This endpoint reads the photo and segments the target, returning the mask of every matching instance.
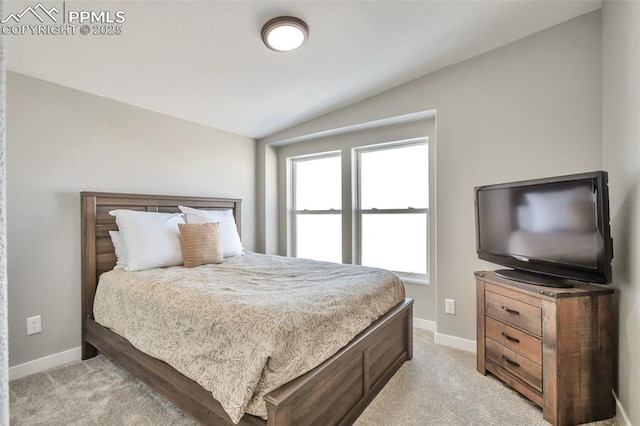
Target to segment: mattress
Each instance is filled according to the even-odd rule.
[[[236,424],[246,412],[266,419],[265,394],[313,369],[338,351],[372,323],[404,299],[405,291],[401,280],[393,273],[380,269],[275,256],[248,253],[243,256],[227,258],[224,263],[193,268],[173,267],[134,272],[114,270],[101,275],[94,303],[94,317],[97,322],[125,338],[139,350],[165,362],[212,393]]]

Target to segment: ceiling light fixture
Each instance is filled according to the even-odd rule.
[[[289,16],[284,16],[269,20],[263,27],[261,33],[262,39],[264,43],[269,49],[280,52],[285,52],[294,50],[302,46],[309,36],[309,28],[305,22],[297,18]]]

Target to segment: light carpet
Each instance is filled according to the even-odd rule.
[[[474,354],[435,344],[432,332],[414,329],[414,358],[401,368],[356,422],[356,426],[495,425],[549,425],[542,419],[542,410],[492,376],[483,376],[476,371],[476,359]],[[12,425],[132,425],[167,426],[172,425],[189,426],[198,424],[140,381],[102,356],[85,361],[79,361],[54,369],[10,382],[10,416]],[[617,425],[615,418],[590,424],[605,426]]]

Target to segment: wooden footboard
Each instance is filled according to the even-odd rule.
[[[405,361],[412,358],[412,299],[406,299],[360,334],[345,347],[318,367],[306,374],[282,386],[265,397],[267,404],[269,425],[345,425],[352,424]]]
[[[267,395],[268,422],[246,414],[239,424],[276,426],[293,425],[347,425],[353,423],[404,362],[412,358],[412,299],[406,299],[361,333],[336,354],[308,373],[284,385]],[[140,352],[125,339],[97,323],[92,319],[87,319],[84,332],[85,342],[128,370],[187,413],[203,424],[214,425],[232,425],[230,418],[208,391],[164,362]]]

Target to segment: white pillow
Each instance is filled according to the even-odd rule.
[[[108,212],[117,219],[116,220],[127,255],[127,264],[124,270],[135,271],[160,267],[174,266],[183,264],[183,260],[180,241],[179,223],[186,223],[180,213],[166,213],[146,212],[119,209]]]
[[[243,254],[243,249],[233,214],[231,210],[201,210],[183,206],[178,206],[184,215],[187,223],[203,223],[220,222],[220,235],[223,252],[223,257],[229,257],[238,256]]]
[[[114,247],[117,261],[116,265],[113,269],[119,269],[127,267],[127,260],[126,251],[122,237],[120,231],[108,231],[111,238],[112,243]]]

